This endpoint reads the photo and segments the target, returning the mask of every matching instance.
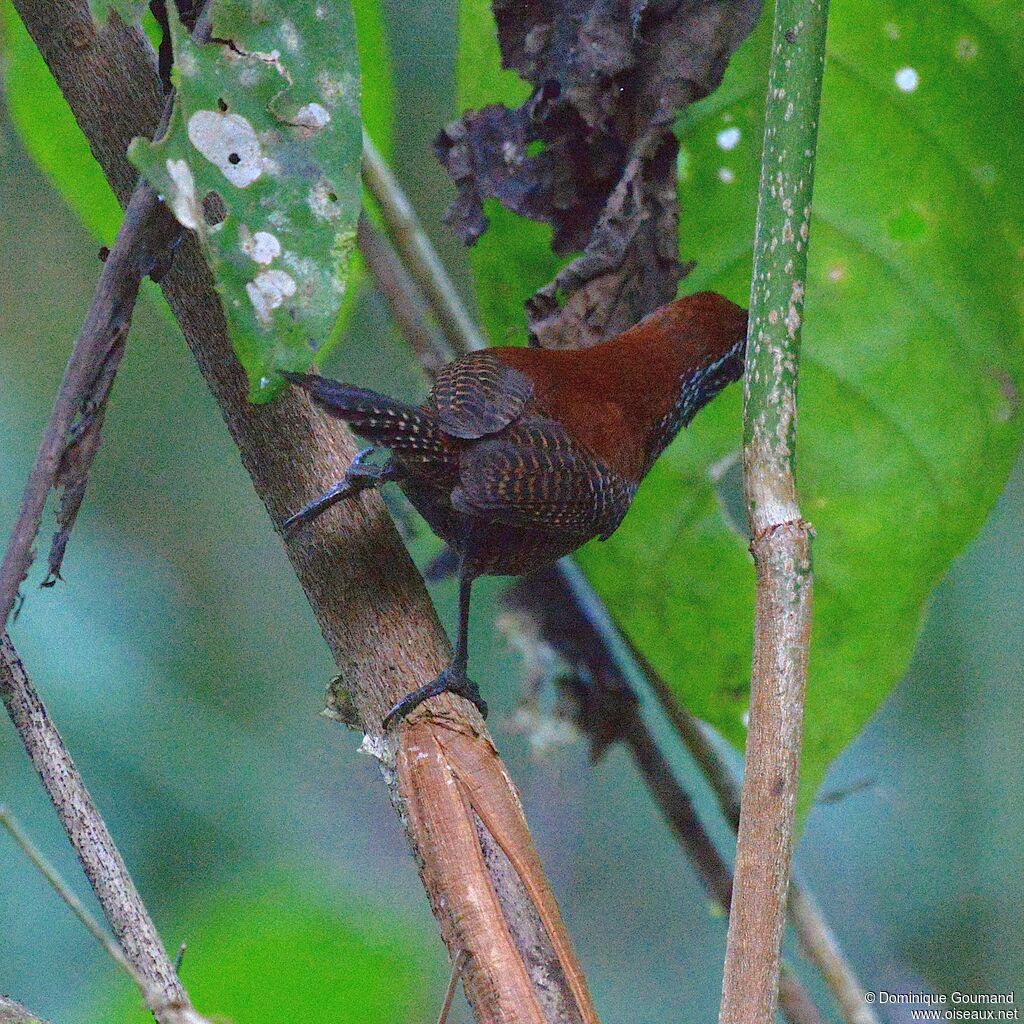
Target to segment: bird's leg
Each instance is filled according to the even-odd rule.
[[[478,686],[468,678],[468,630],[471,588],[474,577],[467,572],[465,559],[461,559],[459,570],[459,627],[453,660],[437,679],[409,693],[393,706],[384,718],[383,725],[385,729],[404,718],[427,699],[445,692],[451,692],[461,696],[473,703],[485,719],[488,713],[487,704],[481,697]]]
[[[366,460],[378,450],[372,446],[358,453],[342,479],[323,494],[315,499],[284,521],[282,530],[286,537],[290,537],[302,526],[318,517],[335,504],[357,494],[366,489],[375,488],[384,483],[398,479],[399,471],[393,460],[389,460],[383,466],[367,465]]]

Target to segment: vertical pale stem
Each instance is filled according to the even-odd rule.
[[[811,531],[800,515],[794,476],[797,382],[813,180],[827,17],[827,0],[776,0],[755,245],[744,403],[744,480],[757,578],[751,702],[734,885],[720,1015],[720,1024],[770,1024],[774,1021],[779,977],[779,957],[791,863],[811,616]]]

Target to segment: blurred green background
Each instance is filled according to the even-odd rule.
[[[435,1020],[446,978],[446,959],[375,764],[356,752],[359,737],[317,716],[332,660],[185,346],[150,296],[140,304],[86,503],[69,548],[65,585],[40,593],[38,565],[12,636],[109,822],[169,947],[189,943],[182,974],[201,1010],[243,1022],[427,1022]],[[859,740],[834,765],[796,855],[797,871],[819,900],[868,988],[1009,991],[1024,974],[1024,851],[1020,666],[1024,645],[1023,469],[1019,465],[989,523],[934,596],[912,669]],[[493,729],[513,773],[604,1021],[716,1020],[725,932],[625,755],[614,749],[592,769],[580,743],[538,757],[510,725],[520,664],[493,627],[502,581],[483,581],[475,603],[473,669],[493,708]],[[30,162],[4,119],[0,134],[0,524],[11,523],[58,380],[97,277],[96,245]],[[4,836],[0,837],[0,988],[57,1023],[139,1020],[131,989]],[[387,6],[402,139],[394,165],[442,251],[457,268],[464,258],[439,223],[451,190],[429,154],[429,142],[455,110],[451,3]],[[325,371],[412,396],[422,385],[378,298],[364,293],[351,326]],[[0,794],[87,901],[92,899],[12,728],[0,730]],[[708,792],[670,736],[667,748],[709,821],[718,821]],[[817,979],[791,947],[794,966],[835,1018]],[[453,619],[453,588],[447,583],[434,593],[448,625]],[[434,549],[425,536],[414,545],[421,561]]]

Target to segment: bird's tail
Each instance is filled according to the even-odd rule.
[[[445,454],[445,438],[438,419],[428,411],[369,390],[341,383],[316,375],[285,372],[284,376],[294,384],[304,388],[321,405],[334,415],[346,421],[356,433],[376,445],[389,448],[405,458],[429,462]]]

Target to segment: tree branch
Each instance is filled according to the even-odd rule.
[[[7,633],[0,636],[0,696],[46,789],[134,976],[138,978],[160,1024],[181,1024],[183,1013],[194,1012],[118,849],[62,739],[31,682]]]
[[[450,648],[417,573],[377,495],[335,509],[329,533],[323,524],[286,543],[288,553],[337,662],[365,735],[364,748],[378,757],[395,806],[404,823],[452,959],[463,949],[471,956],[463,977],[469,999],[481,1022],[597,1021],[582,975],[535,852],[515,792],[475,710],[460,698],[445,696],[420,709],[395,734],[382,732],[383,713],[408,689],[435,678],[450,659]],[[162,286],[197,361],[218,402],[256,490],[276,523],[341,477],[357,450],[351,435],[294,391],[265,407],[248,404],[243,376],[231,350],[220,303],[195,240],[187,236]],[[151,134],[159,119],[160,87],[152,49],[137,30],[113,24],[96,31],[83,0],[16,0],[16,6],[120,199],[125,202],[135,178],[124,154],[131,137]],[[522,949],[539,941],[541,956],[524,957]],[[484,845],[493,845],[504,857],[484,856]]]
[[[0,1024],[47,1024],[26,1009],[22,1004],[0,995]]]
[[[721,1024],[770,1024],[774,1020],[781,944],[792,854],[811,620],[811,529],[800,515],[794,476],[797,382],[813,181],[827,19],[827,0],[776,0],[754,256],[744,396],[744,482],[757,578],[751,699],[734,884],[720,1014]]]
[[[399,259],[392,245],[371,223],[365,213],[358,219],[357,242],[370,273],[388,305],[392,318],[429,377],[433,379],[443,366],[453,358],[454,352],[443,335],[429,325],[430,308],[423,299],[413,280]]]
[[[197,1013],[186,1000],[169,1000],[160,986],[147,978],[129,962],[122,948],[106,933],[60,876],[58,872],[31,840],[7,809],[0,805],[0,823],[8,832],[32,864],[111,958],[137,985],[147,1007],[159,1021],[169,1024],[211,1024]]]
[[[363,168],[364,181],[376,202],[408,269],[431,304],[443,332],[453,350],[476,351],[486,347],[486,342],[469,315],[414,210],[369,136],[364,131]]]
[[[64,481],[72,488],[64,497],[72,499],[67,511],[70,521],[63,524],[69,530],[77,510],[91,459],[97,449],[102,408],[122,353],[142,278],[157,268],[166,253],[169,241],[178,235],[177,223],[163,209],[151,188],[139,189],[129,204],[115,244],[103,266],[88,315],[76,340],[24,494],[22,503],[0,570],[0,632],[4,629],[22,582],[26,577],[32,560],[32,549],[50,491]],[[82,410],[84,429],[79,439],[68,442],[75,415]],[[54,542],[58,557],[51,556],[51,571],[58,574],[63,547],[60,533]]]

